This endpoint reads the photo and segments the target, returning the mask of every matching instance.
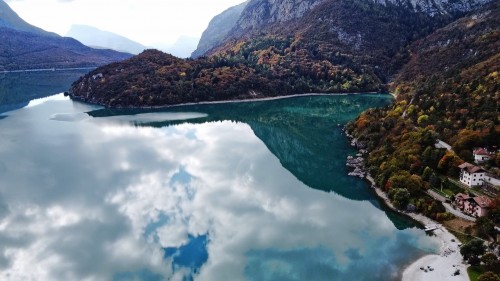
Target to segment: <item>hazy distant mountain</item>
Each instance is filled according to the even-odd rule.
[[[183,58],[187,58],[190,57],[192,52],[196,49],[199,39],[194,37],[180,36],[173,45],[169,46],[165,51],[177,57]]]
[[[54,33],[51,33],[37,27],[31,25],[18,16],[10,7],[9,5],[2,0],[0,0],[0,27],[15,29],[15,30],[29,32],[49,36],[58,36]]]
[[[208,51],[217,46],[227,35],[235,25],[239,18],[249,1],[230,8],[226,10],[212,19],[209,24],[206,30],[204,31],[196,49],[191,55],[194,59],[203,55]]]
[[[103,50],[93,49],[84,45],[73,38],[62,37],[54,33],[47,32],[37,27],[31,25],[27,23],[22,19],[2,0],[0,0],[0,71],[11,70],[18,70],[50,68],[95,67],[101,65],[122,60],[131,57],[131,54],[118,52],[110,50]]]
[[[84,44],[88,46],[99,48],[106,48],[129,53],[134,54],[138,54],[148,48],[141,44],[125,37],[108,31],[104,31],[97,28],[91,26],[81,25],[73,25],[67,33],[66,36],[75,38]]]

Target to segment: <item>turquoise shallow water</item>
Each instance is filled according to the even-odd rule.
[[[392,100],[386,95],[361,95],[305,97],[259,102],[188,106],[159,110],[110,110],[69,100],[60,94],[28,103],[0,115],[0,280],[338,280],[397,280],[401,269],[422,255],[435,250],[438,244],[410,222],[382,208],[365,182],[360,179],[346,176],[345,157],[353,153],[339,127],[367,108],[386,105]],[[28,89],[35,97],[37,89]]]

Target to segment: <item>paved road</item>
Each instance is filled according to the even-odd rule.
[[[428,190],[427,193],[432,197],[437,200],[442,202],[443,206],[445,207],[447,211],[451,213],[457,217],[470,221],[475,222],[476,220],[475,218],[464,214],[458,210],[454,209],[449,203],[446,203],[447,198],[446,198],[435,192],[431,190]]]
[[[432,190],[428,190],[427,192],[430,196],[439,201],[444,202],[449,199],[439,194]]]
[[[473,222],[477,221],[476,220],[476,218],[466,215],[459,211],[455,209],[448,203],[443,203],[444,207],[448,210],[447,211],[451,213],[457,217]]]

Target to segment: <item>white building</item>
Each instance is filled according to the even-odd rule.
[[[481,168],[466,162],[458,167],[461,169],[460,177],[460,181],[470,187],[476,186],[480,186],[484,184],[485,175],[486,175],[485,171]]]
[[[475,163],[479,164],[482,163],[489,161],[491,159],[491,155],[488,151],[483,148],[478,148],[473,151],[474,159]]]

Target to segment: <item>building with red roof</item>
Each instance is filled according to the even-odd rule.
[[[480,164],[486,162],[490,160],[492,155],[491,154],[490,152],[483,148],[478,148],[474,150],[473,149],[474,161],[475,163]]]

